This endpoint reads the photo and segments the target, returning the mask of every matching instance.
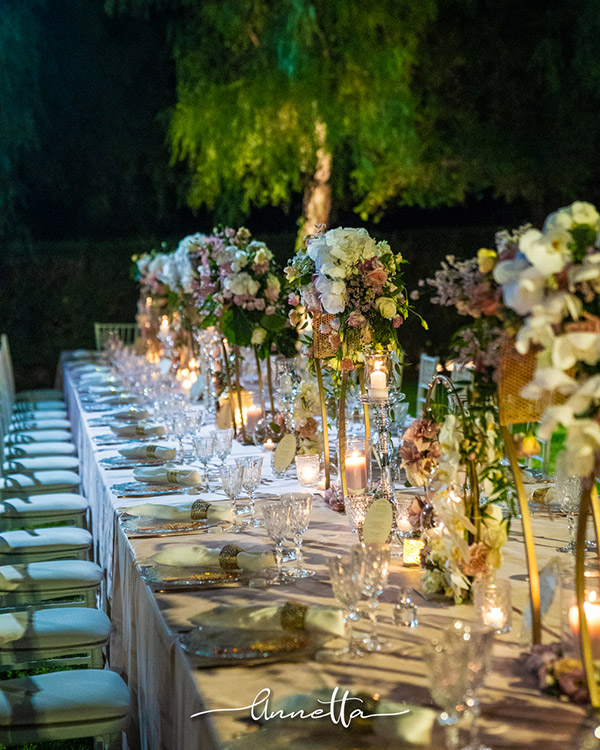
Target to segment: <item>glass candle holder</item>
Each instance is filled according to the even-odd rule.
[[[585,597],[584,608],[591,646],[593,659],[596,660],[600,659],[600,577],[597,571],[586,570],[584,574],[585,584]],[[573,578],[568,603],[567,620],[574,647],[578,652],[580,647],[579,640],[579,613],[575,591],[575,582]]]
[[[317,484],[319,478],[320,468],[320,455],[303,455],[295,457],[295,462],[298,480],[299,483],[303,486],[309,486]]]
[[[421,565],[421,552],[425,545],[423,541],[419,539],[403,539],[403,564],[406,566],[417,565]]]
[[[511,632],[512,624],[511,593],[510,582],[506,580],[486,581],[474,581],[472,588],[475,611],[481,623],[494,629],[496,635]]]
[[[383,352],[372,350],[364,353],[365,369],[365,380],[369,395],[376,398],[387,398],[389,394],[389,388],[392,380],[391,363],[389,355]]]
[[[345,460],[345,470],[347,490],[349,494],[363,494],[367,492],[368,488],[368,471],[367,460],[364,441],[353,440],[348,442],[347,447],[347,454]]]

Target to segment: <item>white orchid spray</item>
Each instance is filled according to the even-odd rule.
[[[515,259],[497,265],[495,275],[503,290],[505,304],[526,318],[517,336],[516,345],[519,352],[526,353],[534,346],[538,350],[536,371],[532,380],[522,391],[523,397],[538,400],[549,394],[561,397],[564,403],[548,407],[542,419],[539,436],[548,439],[560,424],[568,431],[565,445],[566,459],[573,472],[583,476],[597,473],[600,450],[600,292],[600,213],[591,203],[577,202],[548,215],[542,231],[531,229],[521,237]]]

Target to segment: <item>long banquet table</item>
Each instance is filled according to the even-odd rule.
[[[351,734],[340,726],[316,721],[302,721],[302,726],[270,723],[265,730],[249,719],[249,711],[216,712],[192,718],[199,711],[248,707],[260,691],[269,687],[273,701],[303,694],[309,711],[317,707],[316,699],[331,694],[335,687],[370,694],[399,703],[431,707],[420,643],[426,643],[441,623],[473,618],[472,606],[450,606],[418,595],[419,626],[408,634],[392,623],[392,606],[400,587],[420,589],[420,571],[394,561],[388,587],[378,608],[382,634],[397,646],[391,654],[372,654],[357,662],[330,664],[315,660],[203,669],[178,646],[178,633],[190,627],[189,616],[217,605],[284,603],[290,599],[309,605],[334,604],[326,572],[326,560],[332,553],[341,552],[356,542],[345,517],[330,510],[318,496],[314,499],[311,523],[305,537],[306,565],[315,569],[317,575],[286,586],[259,588],[229,588],[181,593],[154,594],[141,576],[139,566],[155,553],[172,545],[195,543],[218,547],[232,542],[252,551],[272,547],[261,527],[234,536],[225,532],[128,539],[118,522],[119,510],[142,501],[115,497],[111,485],[133,479],[131,470],[106,470],[99,466],[99,458],[118,455],[116,446],[97,446],[92,438],[109,430],[89,424],[98,413],[85,413],[68,365],[64,365],[64,387],[82,466],[83,488],[91,506],[97,558],[106,571],[106,602],[113,624],[110,651],[110,666],[125,677],[131,689],[135,724],[128,736],[129,746],[153,750],[214,750],[234,746],[249,750],[253,747],[319,748],[404,747],[400,739]],[[584,715],[583,708],[540,694],[533,677],[525,675],[516,659],[527,647],[521,635],[521,617],[515,613],[512,632],[495,639],[493,669],[481,694],[483,735],[492,748],[540,748],[561,750],[574,746],[574,737]],[[527,605],[526,567],[519,522],[514,520],[501,574],[512,579],[514,609],[524,612]],[[537,514],[533,520],[540,566],[557,556],[563,566],[568,564],[567,556],[556,554],[555,549],[567,540],[566,523],[556,516]],[[272,494],[297,488],[289,481],[266,484],[263,491]],[[256,454],[258,449],[234,444],[234,455]],[[556,633],[561,629],[556,614],[544,623]],[[161,503],[182,500],[178,495],[155,499]]]

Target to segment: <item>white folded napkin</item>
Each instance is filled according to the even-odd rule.
[[[87,373],[81,376],[80,380],[80,384],[85,386],[98,385],[104,385],[118,382],[116,376],[110,372],[93,372],[91,373]]]
[[[159,564],[183,567],[222,567],[228,570],[238,569],[256,572],[275,565],[274,557],[272,552],[254,553],[247,553],[235,545],[227,545],[223,550],[206,547],[202,545],[177,544],[170,546],[153,556],[153,561]]]
[[[202,520],[231,522],[232,516],[230,505],[212,504],[203,500],[197,500],[193,502],[176,505],[154,504],[148,503],[127,507],[126,512],[131,515],[180,522]]]
[[[254,605],[240,606],[220,606],[193,616],[189,619],[194,625],[229,628],[228,627],[260,631],[285,630],[304,630],[308,632],[325,633],[341,637],[344,633],[343,616],[341,610],[331,607],[310,607],[294,602],[287,602],[283,605],[258,606]]]
[[[105,383],[103,384],[98,384],[90,385],[88,389],[90,393],[95,396],[102,397],[113,395],[119,395],[123,392],[121,387]]]
[[[110,416],[116,419],[121,420],[127,420],[131,421],[147,419],[149,415],[149,413],[146,409],[133,407],[122,411],[111,413]]]
[[[119,450],[120,455],[129,458],[152,458],[168,460],[175,458],[176,454],[176,448],[170,445],[146,444],[133,444]]]
[[[158,467],[136,467],[134,470],[134,478],[138,481],[155,484],[176,484],[186,486],[195,486],[201,484],[202,480],[200,474],[195,469],[181,466],[169,467]]]
[[[112,432],[121,437],[141,437],[160,436],[164,434],[165,430],[163,425],[151,423],[141,423],[138,424],[111,425],[110,428]]]
[[[96,399],[96,403],[103,405],[114,405],[134,403],[137,397],[131,394],[123,393],[115,394],[102,396]]]

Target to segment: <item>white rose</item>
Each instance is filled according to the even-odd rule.
[[[258,346],[262,344],[265,340],[267,333],[265,329],[259,327],[253,330],[251,340],[251,344]]]
[[[578,201],[570,205],[570,211],[574,224],[581,224],[596,225],[600,219],[600,216],[597,210],[591,203]]]
[[[396,304],[393,299],[386,297],[381,297],[376,300],[376,304],[379,312],[382,316],[387,319],[391,319],[395,317],[397,313],[397,308]]]
[[[225,286],[233,295],[245,295],[252,296],[256,294],[260,286],[259,282],[252,279],[248,273],[243,272],[228,277],[225,281]]]

